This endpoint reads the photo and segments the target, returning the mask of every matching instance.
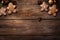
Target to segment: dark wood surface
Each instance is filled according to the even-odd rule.
[[[57,37],[53,36],[3,36],[5,37],[1,36],[0,39],[0,40],[59,40],[60,38],[59,36],[55,36]],[[3,39],[3,38],[4,38],[5,39]]]
[[[0,24],[1,28],[0,26],[0,34],[3,35],[10,35],[8,34],[13,35],[59,35],[60,29],[59,24],[60,26],[60,21],[58,20],[59,21],[51,20],[43,20],[39,22],[38,20],[4,20],[6,21],[0,20],[1,23]]]
[[[54,17],[50,15],[49,16],[47,12],[41,12],[40,10],[40,6],[36,4],[39,2],[36,0],[20,0],[22,1],[18,0],[17,7],[18,12],[16,13],[12,13],[11,15],[3,16],[0,17],[0,36],[1,34],[0,39],[3,40],[58,40],[60,37],[60,12],[58,12],[56,17]],[[60,10],[59,9],[59,11],[60,11]],[[41,18],[41,19],[40,20],[40,18]]]

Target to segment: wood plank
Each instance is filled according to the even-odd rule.
[[[17,2],[19,2],[21,4],[37,4],[38,2],[38,0],[17,0]]]
[[[0,39],[3,40],[59,40],[60,38],[59,36],[0,36]]]
[[[43,20],[40,22],[37,20],[0,20],[1,24],[0,22],[0,35],[59,35],[60,29],[60,21],[58,20],[59,21],[51,20]]]

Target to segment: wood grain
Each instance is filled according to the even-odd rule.
[[[58,20],[59,21],[51,20],[43,20],[40,22],[37,20],[7,20],[3,21],[5,20],[0,20],[1,24],[0,22],[0,35],[10,35],[8,34],[13,35],[58,35],[60,31],[59,27],[60,29],[59,25],[60,27],[60,21]]]
[[[3,40],[59,40],[60,38],[59,36],[0,36],[0,39]]]

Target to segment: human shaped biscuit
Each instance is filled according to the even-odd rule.
[[[16,12],[16,8],[15,10],[16,5],[12,5],[14,4],[10,2],[8,5],[7,10],[8,8],[8,12],[9,14],[14,13]]]
[[[48,8],[47,10],[48,6],[44,1],[40,6],[41,6],[41,11],[48,11]]]
[[[57,13],[55,13],[59,10],[56,8],[56,5],[51,6],[53,7],[49,7],[48,15],[49,14],[50,14],[54,16],[56,16]]]
[[[6,8],[2,7],[0,9],[0,17],[2,15],[6,15]]]

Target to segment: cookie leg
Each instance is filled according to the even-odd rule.
[[[45,10],[43,9],[45,8],[41,8],[41,11]]]
[[[3,15],[6,15],[6,13],[3,13]]]
[[[50,10],[49,12],[47,13],[51,15],[52,14]]]
[[[18,10],[14,9],[13,13],[16,13],[17,11]]]
[[[9,11],[8,10],[8,14],[11,14],[13,12]]]
[[[54,13],[53,16],[56,16],[56,13]]]
[[[47,7],[45,10],[46,11],[48,11]]]

